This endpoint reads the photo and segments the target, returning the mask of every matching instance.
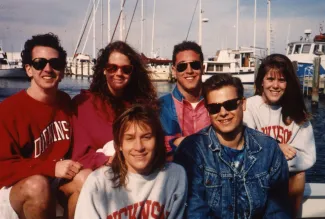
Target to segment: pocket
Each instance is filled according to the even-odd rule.
[[[204,172],[204,183],[207,200],[210,207],[215,210],[218,209],[218,206],[222,197],[222,192],[221,179],[220,175],[215,172],[208,170],[210,169],[205,169]]]
[[[264,174],[259,174],[254,176],[254,177],[247,179],[246,178],[247,193],[251,200],[252,200],[251,205],[252,203],[252,209],[256,210],[261,209],[259,210],[263,209],[266,204],[268,197],[268,193],[270,186],[270,177],[268,173],[262,173]]]

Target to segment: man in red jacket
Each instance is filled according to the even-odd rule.
[[[70,212],[74,210],[78,194],[76,182],[83,166],[71,160],[64,160],[70,148],[71,134],[71,100],[68,94],[58,90],[58,85],[63,76],[66,65],[66,51],[62,48],[56,35],[50,33],[42,35],[37,35],[26,41],[24,48],[21,54],[23,65],[31,82],[29,87],[6,99],[0,105],[0,218],[55,218],[55,196],[53,190],[61,185],[60,189],[73,200],[69,206],[69,217],[74,215]],[[59,179],[65,179],[66,184],[62,186]]]

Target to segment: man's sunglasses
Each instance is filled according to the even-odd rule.
[[[188,66],[189,63],[191,67],[194,70],[200,70],[201,68],[201,62],[199,61],[192,61],[190,62],[182,62],[177,64],[176,68],[177,72],[182,72],[186,70]]]
[[[236,110],[237,109],[240,102],[241,99],[242,101],[242,98],[236,98],[234,99],[228,100],[222,103],[215,103],[207,104],[207,109],[210,114],[216,114],[220,112],[221,111],[221,107],[223,107],[228,111]]]
[[[47,64],[48,62],[52,68],[56,70],[63,70],[65,66],[65,62],[62,60],[58,58],[52,58],[48,60],[49,59],[41,58],[35,58],[34,60],[33,58],[31,65],[32,65],[34,69],[39,70],[43,70]]]
[[[132,73],[133,69],[133,66],[131,65],[124,65],[120,66],[115,64],[110,64],[110,63],[106,65],[105,70],[109,73],[111,74],[117,72],[119,68],[120,69],[123,73],[128,75]]]

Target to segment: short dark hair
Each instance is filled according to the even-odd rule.
[[[116,187],[126,186],[126,176],[128,171],[123,154],[120,149],[122,145],[123,141],[123,136],[125,132],[131,124],[136,124],[141,126],[146,125],[152,129],[152,133],[155,138],[155,152],[153,161],[151,165],[152,167],[152,171],[163,168],[166,161],[166,149],[164,139],[164,134],[157,111],[151,107],[147,105],[134,104],[130,108],[125,111],[114,121],[113,126],[114,146],[116,152],[111,165],[113,174],[113,178],[111,179]]]
[[[54,49],[58,51],[60,60],[64,61],[65,65],[63,66],[66,66],[67,62],[66,63],[67,54],[66,52],[61,45],[58,36],[52,33],[48,33],[46,34],[41,34],[32,36],[32,38],[27,40],[24,45],[24,49],[21,53],[22,63],[24,68],[26,64],[31,64],[32,62],[32,51],[34,47],[39,46],[49,47]]]
[[[178,44],[174,46],[172,60],[173,65],[175,65],[176,59],[176,57],[178,53],[183,51],[190,50],[196,52],[198,55],[199,53],[201,63],[203,63],[204,57],[202,51],[201,46],[196,43],[197,42],[191,41],[183,41],[183,42]]]
[[[236,88],[238,98],[240,98],[244,97],[244,89],[242,83],[240,79],[236,77],[232,77],[231,74],[221,73],[219,73],[212,76],[203,83],[203,87],[202,92],[204,99],[206,105],[207,103],[207,97],[208,93],[214,90],[217,90],[223,87],[228,86],[232,86]]]

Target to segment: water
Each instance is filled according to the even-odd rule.
[[[320,101],[319,108],[315,110],[309,109],[313,114],[313,118],[311,121],[313,126],[316,144],[317,156],[317,160],[315,165],[311,169],[307,171],[307,182],[320,183],[325,183],[325,121],[325,101]],[[29,81],[25,80],[21,80],[3,79],[0,78],[0,102],[6,98],[29,86]],[[72,97],[80,93],[80,89],[86,89],[89,87],[90,81],[87,79],[65,77],[58,87],[67,93]],[[153,82],[156,88],[159,96],[160,96],[171,91],[175,85],[167,82]],[[254,91],[253,85],[244,85],[246,97],[252,96]],[[307,106],[310,106],[310,100],[306,99]]]

